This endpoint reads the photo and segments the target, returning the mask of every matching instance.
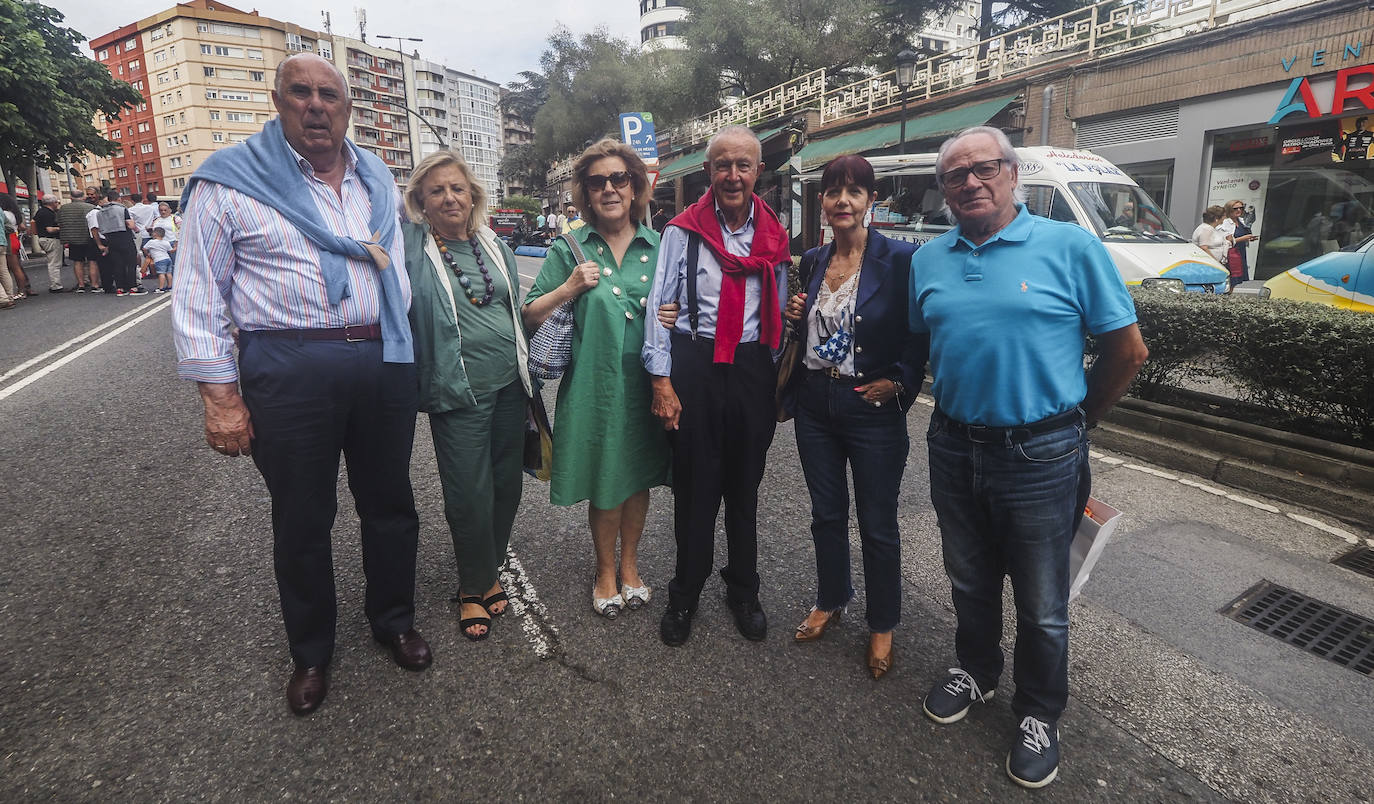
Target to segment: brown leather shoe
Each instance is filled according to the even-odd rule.
[[[885,654],[880,656],[875,652],[875,638],[878,634],[871,634],[867,657],[867,664],[875,680],[879,679],[889,671],[895,663],[895,643],[890,643]]]
[[[416,629],[412,628],[405,632],[387,639],[378,636],[377,640],[389,648],[393,659],[397,665],[405,669],[415,671],[421,671],[427,668],[432,662],[432,655],[429,645]]]
[[[298,716],[303,716],[315,711],[323,702],[328,691],[327,666],[300,667],[296,666],[286,688],[286,698],[291,711]]]
[[[844,605],[828,612],[820,610],[813,606],[804,620],[797,628],[794,634],[794,640],[799,642],[812,641],[819,639],[831,624],[838,622],[845,610]],[[813,616],[818,614],[823,616],[819,620],[819,624],[812,624]]]

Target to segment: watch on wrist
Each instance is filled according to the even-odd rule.
[[[906,393],[906,389],[904,385],[900,380],[890,379],[894,387],[895,395],[901,396]]]

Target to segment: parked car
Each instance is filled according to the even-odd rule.
[[[1271,298],[1281,298],[1325,304],[1361,312],[1374,312],[1374,234],[1371,234],[1358,243],[1337,251],[1329,252],[1300,264],[1266,281],[1263,285],[1269,289]]]

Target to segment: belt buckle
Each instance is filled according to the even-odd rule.
[[[840,372],[838,367],[832,366],[825,369],[826,374],[833,379],[840,379],[844,377]]]
[[[363,342],[367,340],[366,338],[353,338],[350,331],[355,327],[351,326],[347,326],[344,328],[345,332],[345,342],[352,343]]]

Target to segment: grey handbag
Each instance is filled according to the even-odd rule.
[[[574,311],[575,299],[571,299],[557,307],[529,339],[528,369],[531,375],[543,380],[559,379],[570,363],[575,320]],[[570,232],[560,236],[570,247],[577,264],[587,261],[580,246]]]

